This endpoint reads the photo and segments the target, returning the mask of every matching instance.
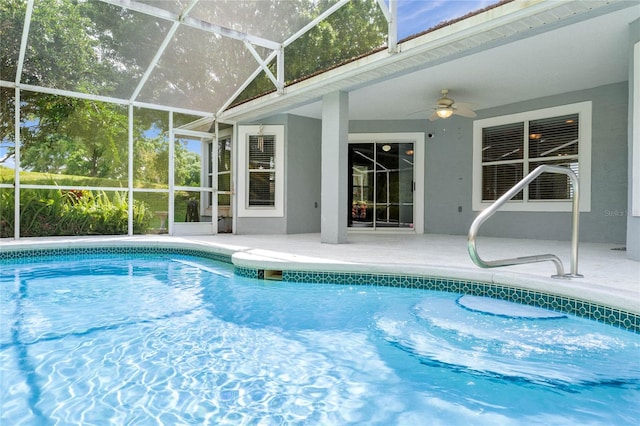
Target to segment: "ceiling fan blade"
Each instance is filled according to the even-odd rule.
[[[430,121],[434,121],[440,118],[438,116],[436,113],[436,112],[433,112],[429,118]]]
[[[455,114],[463,117],[472,118],[476,117],[477,115],[476,113],[470,110],[465,110],[461,111],[459,110],[455,110],[454,113]]]
[[[454,106],[454,114],[460,115],[460,116],[472,118],[477,116],[477,115],[468,105],[464,104],[460,104],[456,103]]]
[[[410,117],[419,114],[423,114],[428,111],[430,111],[430,108],[426,108],[428,109],[423,109],[416,111],[413,112],[407,115],[407,117]]]

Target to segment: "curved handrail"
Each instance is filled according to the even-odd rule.
[[[473,262],[483,268],[488,268],[546,261],[551,261],[555,264],[557,273],[551,277],[558,278],[583,277],[577,272],[579,212],[579,189],[578,178],[572,170],[565,167],[546,165],[541,165],[535,169],[478,215],[470,227],[468,237],[468,251]],[[571,274],[565,274],[562,262],[556,255],[547,254],[528,256],[490,261],[485,261],[478,255],[476,247],[476,237],[480,226],[504,204],[512,198],[532,181],[544,172],[566,174],[570,178],[573,189],[572,206],[572,228],[571,251]]]

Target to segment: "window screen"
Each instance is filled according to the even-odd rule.
[[[249,192],[248,195],[248,207],[263,207],[267,206],[271,207],[275,206],[275,135],[249,135],[248,142],[249,146],[248,153]]]

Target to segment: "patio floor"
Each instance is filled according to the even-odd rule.
[[[54,246],[117,244],[124,241],[145,244],[194,244],[200,246],[214,246],[217,250],[234,255],[234,264],[242,266],[279,270],[302,270],[344,272],[371,272],[403,274],[418,274],[506,284],[583,299],[640,314],[640,262],[629,260],[619,244],[579,243],[578,271],[584,278],[552,279],[556,267],[550,262],[546,262],[489,269],[482,269],[473,264],[468,254],[466,236],[371,233],[349,233],[346,244],[324,244],[320,242],[320,234],[262,235],[242,235],[222,234],[207,236],[173,237],[165,236],[45,238],[27,238],[16,241],[5,241],[1,243],[3,249]],[[479,237],[477,243],[478,252],[483,259],[489,260],[547,253],[557,254],[564,263],[565,273],[570,271],[570,243],[566,241],[532,240]]]
[[[640,314],[640,262],[629,260],[619,244],[579,243],[578,271],[584,278],[554,279],[550,277],[555,273],[555,266],[550,262],[545,262],[489,269],[479,268],[472,262],[468,253],[466,236],[396,234],[350,233],[346,244],[321,244],[319,234],[265,235],[236,235],[222,234],[204,237],[191,237],[187,239],[208,244],[222,245],[243,252],[235,256],[249,266],[261,265],[266,268],[278,269],[278,263],[288,263],[280,269],[408,273],[416,273],[510,284],[581,298],[635,312]],[[547,253],[557,254],[564,263],[565,272],[570,272],[570,243],[566,241],[530,240],[481,237],[477,239],[478,252],[483,259],[489,260]]]

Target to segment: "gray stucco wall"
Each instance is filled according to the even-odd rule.
[[[322,131],[321,120],[307,118],[293,115],[288,115],[287,120],[288,135],[286,148],[287,156],[287,168],[285,201],[286,233],[313,233],[320,232],[321,219],[320,215],[321,185],[321,137]]]
[[[585,101],[593,101],[591,211],[580,213],[580,241],[601,242],[624,245],[626,238],[626,217],[622,212],[627,211],[627,83],[620,83],[578,92],[562,94],[494,108],[478,112],[478,119]],[[454,116],[450,119],[431,122],[424,120],[392,122],[351,122],[350,132],[380,132],[423,131],[434,136],[426,138],[425,161],[425,233],[465,235],[478,212],[471,211],[472,178],[472,120]],[[551,213],[499,212],[482,226],[481,235],[503,237],[566,240],[570,240],[571,224],[571,213]]]
[[[567,93],[479,111],[478,118],[485,118],[585,101],[593,101],[591,211],[580,213],[580,241],[609,243],[616,247],[626,244],[627,231],[628,191],[627,82],[577,92]],[[427,136],[425,140],[425,233],[465,235],[478,212],[471,211],[472,187],[472,120],[454,116],[449,120],[351,121],[349,127],[350,133],[424,132]],[[285,218],[238,218],[237,232],[242,234],[259,233],[297,233],[320,232],[320,165],[321,121],[287,114],[263,120],[263,124],[285,124],[286,175],[285,182]],[[498,212],[481,228],[481,235],[501,237],[565,240],[570,240],[571,224],[571,213],[556,213]]]
[[[626,238],[626,212],[628,183],[627,174],[627,101],[628,95],[627,82],[582,91],[562,94],[482,111],[478,114],[480,118],[490,117],[584,101],[592,101],[592,150],[591,189],[591,211],[580,213],[580,241],[589,242],[603,242],[624,245]],[[531,213],[499,212],[483,226],[482,232],[487,235],[566,240],[570,240],[570,213]]]
[[[320,181],[321,165],[320,160],[321,138],[321,121],[314,119],[291,115],[279,115],[261,121],[261,123],[245,123],[243,124],[285,125],[285,155],[284,218],[237,218],[236,234],[270,234],[313,233],[320,232]]]

